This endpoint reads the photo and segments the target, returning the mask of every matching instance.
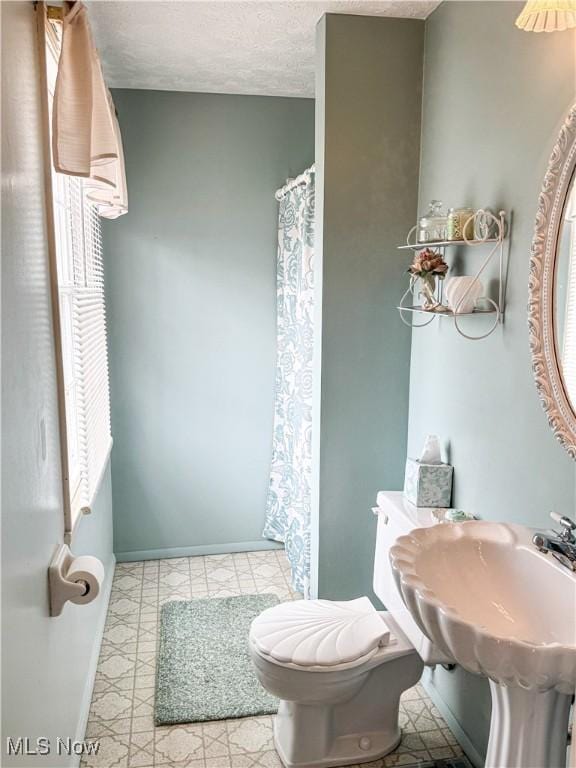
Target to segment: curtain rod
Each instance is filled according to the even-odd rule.
[[[288,179],[285,185],[276,191],[275,198],[279,201],[283,196],[296,187],[300,185],[307,184],[312,174],[315,174],[315,164],[314,164],[297,177]]]

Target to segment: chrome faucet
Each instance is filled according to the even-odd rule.
[[[563,527],[560,533],[555,531],[550,535],[543,533],[537,533],[533,536],[532,541],[539,551],[545,554],[551,553],[560,563],[571,570],[576,571],[576,536],[574,532],[576,531],[576,523],[569,518],[553,512],[549,514],[553,520]]]

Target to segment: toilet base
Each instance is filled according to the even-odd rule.
[[[274,719],[274,745],[285,768],[325,768],[365,763],[381,758],[396,748],[400,742],[399,707],[401,693],[419,680],[423,667],[422,661],[413,649],[400,657],[386,662],[362,675],[348,688],[342,690],[342,697],[331,704],[324,702],[280,701],[278,712]]]
[[[401,741],[401,731],[399,727],[394,734],[385,734],[381,731],[376,732],[342,736],[335,740],[329,754],[312,762],[290,762],[283,752],[282,745],[277,736],[277,727],[275,719],[274,726],[274,745],[282,763],[287,768],[333,768],[373,761],[383,757],[393,751]],[[359,746],[362,739],[369,739],[370,743],[363,747]]]

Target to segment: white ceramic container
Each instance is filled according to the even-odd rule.
[[[466,314],[474,311],[476,302],[483,293],[483,286],[480,281],[471,276],[460,276],[447,278],[444,285],[444,290],[450,309],[458,314]]]

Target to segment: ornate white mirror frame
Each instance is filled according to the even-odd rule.
[[[572,458],[576,459],[576,418],[575,407],[570,402],[563,379],[558,356],[554,323],[555,319],[555,275],[559,236],[566,199],[576,167],[576,104],[568,114],[552,152],[540,194],[531,253],[529,285],[529,328],[533,373],[542,404],[554,434]]]

